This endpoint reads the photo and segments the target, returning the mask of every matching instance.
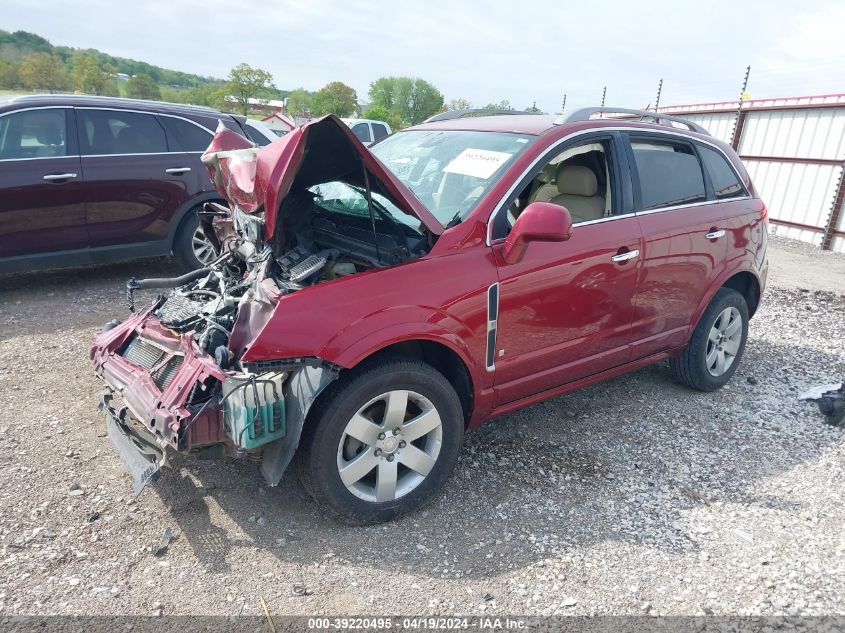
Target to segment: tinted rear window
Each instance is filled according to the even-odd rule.
[[[648,209],[706,201],[706,196],[704,181],[701,166],[691,147],[685,144],[650,140],[648,141],[632,141],[632,145],[640,184],[643,209]]]
[[[164,129],[154,115],[133,112],[113,110],[76,109],[80,128],[81,153],[85,155],[136,154],[162,153],[168,151]]]
[[[738,178],[736,173],[728,163],[727,159],[723,155],[717,151],[707,147],[699,146],[699,152],[709,175],[717,198],[723,199],[741,196],[745,194],[744,188]]]

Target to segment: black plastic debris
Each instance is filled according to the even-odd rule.
[[[845,383],[837,390],[825,393],[817,402],[821,413],[827,417],[826,422],[833,426],[841,426],[845,421]]]
[[[825,417],[825,422],[830,425],[839,427],[845,425],[845,382],[837,384],[833,384],[816,387],[806,392],[798,398],[802,400],[812,400],[816,402],[820,411]]]

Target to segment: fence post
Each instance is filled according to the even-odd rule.
[[[742,127],[744,124],[744,118],[743,103],[746,98],[746,93],[750,72],[751,65],[747,66],[742,87],[740,94],[731,142],[732,147],[737,150],[742,131]]]
[[[741,140],[746,117],[749,111],[742,109],[738,111],[731,143],[731,145],[735,151],[739,152],[739,145]]]
[[[821,246],[823,250],[830,250],[834,236],[836,232],[839,219],[842,208],[845,201],[845,161],[843,161],[842,169],[834,198],[833,207],[829,216],[823,239]]]

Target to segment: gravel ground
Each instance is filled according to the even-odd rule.
[[[427,509],[390,524],[364,528],[343,528],[323,513],[290,476],[276,489],[265,487],[253,463],[180,461],[136,500],[108,441],[94,400],[101,387],[87,367],[87,346],[101,323],[125,311],[122,283],[128,276],[172,273],[172,261],[158,260],[70,272],[33,274],[0,280],[0,578],[0,614],[261,614],[261,597],[275,614],[818,614],[845,613],[844,430],[825,426],[814,405],[796,401],[802,389],[845,378],[845,268],[845,258],[773,239],[771,285],[754,320],[744,362],[730,385],[716,394],[695,393],[673,383],[665,363],[497,419],[469,436],[457,469],[445,490]],[[175,539],[159,557],[151,552],[167,527]]]

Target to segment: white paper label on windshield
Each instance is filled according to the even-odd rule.
[[[512,154],[488,150],[468,148],[452,160],[444,169],[445,172],[453,173],[485,179],[489,178],[496,170],[512,156]]]

